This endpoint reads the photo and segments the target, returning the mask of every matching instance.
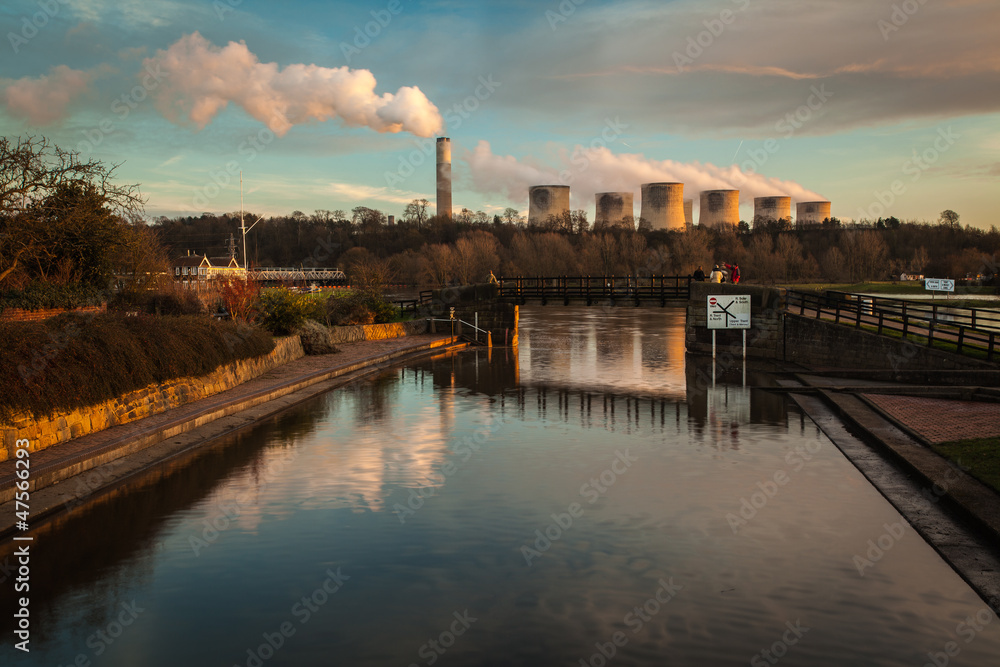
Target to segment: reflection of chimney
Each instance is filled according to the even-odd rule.
[[[437,215],[452,217],[452,186],[451,163],[451,151],[450,138],[444,137],[438,137],[437,143]]]

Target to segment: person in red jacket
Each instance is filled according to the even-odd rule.
[[[731,264],[726,263],[725,268],[730,272],[730,281],[734,284],[738,284],[740,281],[740,270],[738,264]]]

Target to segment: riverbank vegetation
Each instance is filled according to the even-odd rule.
[[[1000,493],[1000,438],[991,438],[975,439],[933,444],[931,446],[937,453],[954,462],[995,491]]]
[[[269,353],[274,347],[274,341],[266,331],[242,323],[217,321],[205,316],[158,317],[144,314],[130,315],[119,311],[95,315],[65,314],[38,322],[0,322],[0,387],[0,421],[7,422],[15,413],[26,412],[39,416],[99,403],[148,386],[186,376],[203,376],[228,363]]]

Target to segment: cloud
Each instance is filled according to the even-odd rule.
[[[430,196],[418,193],[408,193],[390,192],[386,187],[376,187],[358,184],[337,182],[333,182],[321,189],[325,193],[331,194],[352,201],[375,200],[404,205],[411,203],[415,199],[425,199],[434,200]]]
[[[552,184],[571,184],[571,199],[578,208],[593,205],[596,192],[616,191],[637,192],[641,184],[651,182],[682,182],[685,187],[685,197],[697,199],[699,191],[715,189],[739,189],[741,202],[752,202],[753,197],[784,195],[800,201],[824,200],[822,196],[792,181],[785,181],[756,174],[745,174],[737,166],[721,167],[708,163],[681,163],[669,160],[656,161],[639,154],[615,154],[605,147],[589,150],[578,144],[572,152],[564,150],[558,155],[558,166],[543,165],[529,160],[520,161],[512,156],[495,155],[487,141],[480,141],[476,148],[463,157],[470,167],[474,188],[480,193],[502,193],[514,202],[527,202],[529,186]]]
[[[48,74],[35,78],[27,77],[15,80],[0,79],[0,99],[9,115],[27,120],[30,124],[38,126],[51,125],[67,117],[69,106],[74,100],[87,91],[94,76],[92,72],[71,69],[65,65],[59,65],[52,68]]]
[[[658,4],[636,0],[608,5],[584,4],[553,30],[544,20],[508,38],[509,70],[497,73],[517,95],[498,98],[496,103],[565,118],[578,108],[596,116],[621,113],[634,127],[649,131],[748,138],[773,136],[775,123],[807,102],[811,86],[823,85],[835,94],[826,109],[801,130],[801,134],[819,135],[909,120],[1000,112],[1000,47],[995,27],[1000,21],[1000,4],[992,0],[939,0],[911,5],[919,9],[909,14],[894,9],[903,3],[873,3],[868,0],[762,0],[707,3],[690,0]]]
[[[409,132],[418,136],[431,136],[444,126],[437,107],[416,87],[402,87],[395,93],[375,94],[376,80],[370,71],[296,64],[280,69],[277,63],[261,63],[244,43],[231,42],[224,47],[216,47],[196,32],[182,38],[168,48],[145,60],[146,68],[161,68],[167,75],[165,82],[155,93],[157,107],[172,123],[187,119],[202,129],[232,101],[254,118],[264,123],[281,137],[294,125],[312,121],[324,121],[339,117],[346,125],[368,127],[379,132]]]

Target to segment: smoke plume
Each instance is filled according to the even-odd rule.
[[[686,198],[693,198],[697,203],[699,191],[718,189],[739,189],[741,202],[750,203],[758,196],[785,195],[799,201],[823,200],[822,196],[794,182],[745,173],[738,166],[720,167],[707,163],[682,163],[669,160],[656,161],[639,154],[614,154],[605,147],[587,149],[579,145],[572,151],[560,152],[558,166],[542,165],[492,153],[489,142],[480,141],[474,150],[463,158],[469,163],[475,190],[485,193],[501,193],[516,202],[527,202],[529,186],[555,184],[570,185],[573,205],[582,208],[594,204],[594,193],[612,191],[638,192],[640,184],[652,182],[679,182],[684,184]]]
[[[282,136],[294,125],[312,121],[324,121],[338,117],[349,126],[365,126],[380,132],[394,133],[404,131],[421,137],[431,136],[443,126],[442,118],[436,106],[417,87],[402,87],[395,93],[375,94],[376,80],[370,71],[296,64],[280,69],[277,63],[261,63],[243,42],[231,42],[224,47],[217,47],[196,32],[182,38],[165,50],[161,50],[144,62],[147,71],[164,73],[163,83],[155,91],[157,107],[170,121],[188,120],[201,129],[232,101],[254,118],[266,124],[277,135]]]

